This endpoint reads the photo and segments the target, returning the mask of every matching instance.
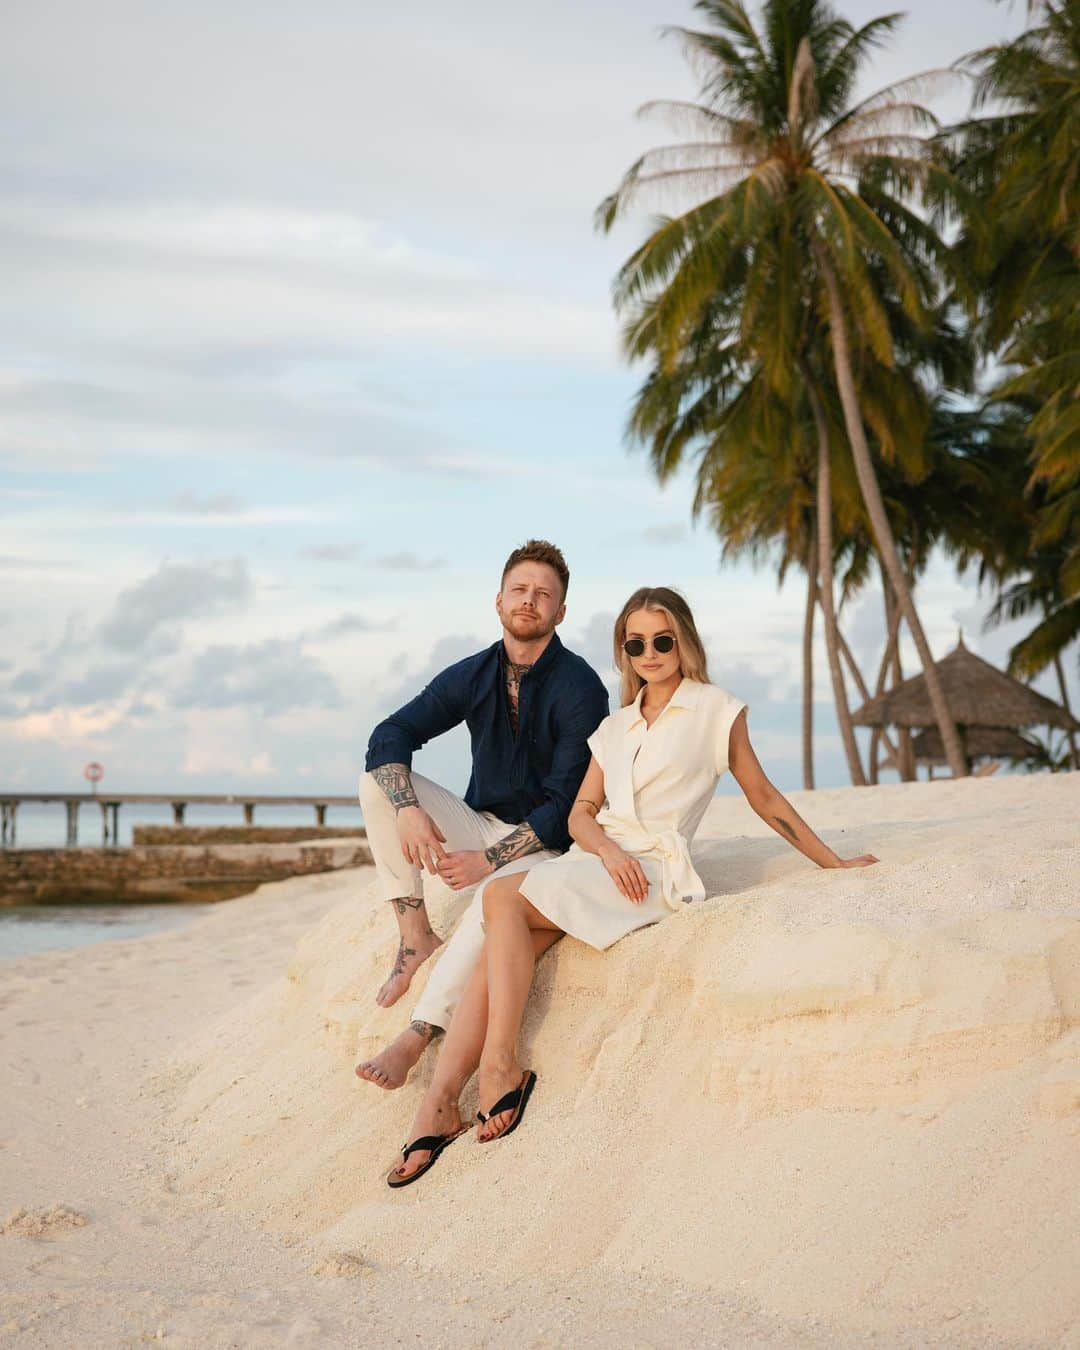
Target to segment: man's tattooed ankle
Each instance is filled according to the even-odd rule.
[[[442,1032],[442,1028],[421,1020],[412,1020],[409,1029],[429,1042]]]

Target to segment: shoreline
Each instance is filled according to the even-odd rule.
[[[736,800],[717,798],[702,836],[712,900],[600,955],[564,943],[540,969],[525,1044],[542,1078],[526,1127],[500,1147],[459,1143],[423,1183],[395,1195],[381,1182],[431,1070],[426,1061],[406,1089],[388,1095],[354,1080],[351,1065],[407,1022],[411,998],[383,1013],[371,1001],[392,952],[392,920],[372,904],[372,868],[292,879],[207,911],[177,932],[4,962],[0,1040],[10,1084],[0,1121],[0,1327],[28,1346],[157,1342],[172,1346],[416,1344],[628,1345],[1015,1346],[1075,1344],[1080,1328],[1075,1288],[1080,1080],[1073,1033],[1040,1020],[1047,934],[1069,940],[1080,924],[1080,897],[1064,898],[1063,877],[1076,875],[1080,778],[836,789],[792,798],[834,845],[884,856],[879,875],[811,871]],[[442,932],[461,898],[436,889],[431,914]],[[1080,998],[1061,947],[1056,998]],[[711,1026],[707,1044],[683,1043]]]

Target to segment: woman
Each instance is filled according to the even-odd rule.
[[[603,721],[588,742],[593,755],[568,820],[574,844],[566,855],[486,884],[483,897],[486,949],[447,1033],[432,1082],[416,1119],[416,1134],[386,1179],[392,1187],[411,1183],[432,1166],[445,1147],[464,1131],[456,1100],[478,1062],[480,1068],[480,1141],[488,1142],[511,1132],[520,1123],[537,1077],[516,1060],[516,1044],[537,957],[566,932],[601,951],[636,929],[659,921],[683,904],[705,898],[705,889],[694,868],[688,847],[714,794],[718,779],[729,766],[754,811],[790,844],[821,867],[862,867],[878,861],[872,854],[843,861],[813,833],[765,775],[749,742],[745,704],[709,682],[705,654],[688,604],[675,590],[662,587],[637,590],[615,621],[614,657],[621,674],[621,709]]]

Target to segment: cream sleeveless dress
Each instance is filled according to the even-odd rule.
[[[604,773],[606,803],[595,819],[608,836],[640,861],[650,886],[645,901],[636,905],[621,894],[598,857],[574,845],[564,856],[535,865],[524,878],[520,892],[543,914],[565,932],[601,951],[638,928],[657,922],[685,903],[705,898],[705,890],[692,862],[689,846],[728,763],[730,732],[735,719],[746,705],[721,688],[685,678],[649,728],[640,710],[641,698],[605,718],[587,742]]]

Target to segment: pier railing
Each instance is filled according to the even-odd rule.
[[[117,844],[119,811],[122,805],[138,804],[171,805],[175,824],[183,825],[187,805],[237,805],[242,807],[244,824],[253,825],[256,806],[309,806],[314,808],[316,825],[324,826],[327,807],[344,807],[360,810],[357,796],[286,796],[253,794],[143,793],[19,793],[0,793],[0,848],[14,848],[16,840],[17,813],[19,805],[47,803],[64,805],[66,812],[66,843],[68,847],[77,847],[79,814],[81,806],[96,804],[102,812],[102,847]]]

